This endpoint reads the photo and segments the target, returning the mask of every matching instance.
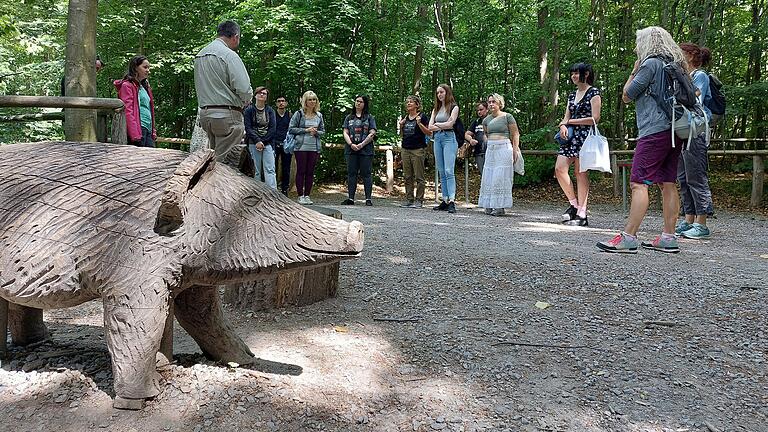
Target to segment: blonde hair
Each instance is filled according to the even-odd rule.
[[[636,46],[635,51],[641,63],[650,57],[655,56],[664,56],[681,65],[685,65],[685,58],[681,49],[668,32],[661,27],[653,26],[637,30],[636,35]]]
[[[487,98],[492,98],[496,101],[499,106],[499,110],[503,110],[505,106],[505,102],[504,97],[497,93],[493,93]]]
[[[308,115],[306,103],[308,99],[313,99],[313,98],[317,101],[314,108],[313,114],[316,114],[320,109],[320,102],[318,97],[313,91],[309,90],[304,93],[301,98],[301,104],[303,113]]]

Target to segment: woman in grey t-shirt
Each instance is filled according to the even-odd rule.
[[[434,105],[429,124],[429,130],[433,132],[435,160],[441,183],[442,201],[434,210],[446,210],[450,213],[455,213],[455,202],[456,184],[454,172],[455,163],[458,146],[453,128],[460,112],[454,98],[451,87],[446,84],[441,84],[436,88]]]
[[[372,206],[372,163],[374,155],[373,141],[376,134],[376,125],[374,117],[369,112],[369,98],[365,95],[357,95],[353,110],[345,119],[343,125],[343,137],[346,143],[344,151],[347,168],[347,174],[348,198],[341,203],[345,205],[354,205],[355,193],[357,185],[358,172],[363,180],[366,206]]]
[[[513,203],[512,193],[514,173],[514,160],[520,156],[519,131],[516,121],[512,114],[502,111],[505,105],[504,98],[495,92],[489,96],[487,101],[490,113],[483,120],[484,133],[487,138],[486,158],[481,179],[480,195],[477,206],[483,207],[487,215],[500,216],[505,215],[505,208],[511,208]]]

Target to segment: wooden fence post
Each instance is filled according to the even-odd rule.
[[[394,177],[394,163],[393,150],[390,148],[386,150],[386,173],[387,177],[386,184],[386,192],[391,193],[393,189]]]
[[[751,199],[750,203],[751,207],[759,207],[761,203],[762,199],[764,183],[764,164],[762,155],[753,155],[753,167],[752,190]]]
[[[618,157],[615,153],[611,153],[611,167],[613,182],[613,193],[614,197],[618,197],[620,193],[620,177],[618,173]]]
[[[117,144],[121,144],[125,145],[128,144],[127,129],[127,123],[126,118],[125,111],[126,110],[122,109],[117,111],[113,114],[112,129],[112,135],[111,139],[112,143]]]

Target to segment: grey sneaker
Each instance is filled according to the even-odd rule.
[[[492,208],[485,208],[484,211],[486,215],[492,215],[494,209]]]
[[[599,242],[595,245],[602,251],[613,253],[625,253],[636,254],[639,244],[636,238],[633,239],[629,237],[622,232],[614,237],[614,238],[606,242]]]
[[[412,201],[407,201],[400,204],[401,209],[402,208],[413,208],[414,206],[414,202]]]
[[[676,253],[680,252],[679,246],[676,238],[666,239],[659,235],[653,241],[649,242],[642,242],[642,247],[648,249],[655,250],[667,253]]]
[[[709,238],[711,234],[707,226],[696,223],[693,223],[688,230],[683,231],[681,234],[684,238],[693,239],[705,239]]]
[[[677,225],[675,229],[675,235],[678,236],[682,235],[682,233],[688,230],[692,227],[692,224],[691,224],[684,220],[681,220]]]
[[[414,208],[422,208],[423,206],[423,202],[421,201],[415,201],[412,206]]]
[[[498,209],[493,209],[491,213],[489,213],[493,216],[501,216],[505,215],[505,212],[504,208],[496,208]]]

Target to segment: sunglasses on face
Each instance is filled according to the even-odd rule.
[[[286,101],[282,99],[278,99],[277,102],[278,103],[285,103]]]

